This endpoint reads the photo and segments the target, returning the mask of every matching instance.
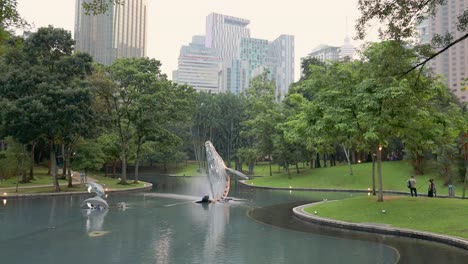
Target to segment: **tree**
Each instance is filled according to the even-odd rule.
[[[249,148],[256,150],[258,157],[271,157],[273,150],[273,140],[270,134],[275,128],[275,120],[279,112],[279,103],[275,101],[275,83],[269,80],[268,73],[266,70],[264,73],[251,80],[249,88],[246,91],[246,96],[247,100],[246,111],[247,119],[242,123],[243,129],[242,136],[248,140],[250,145]],[[269,158],[270,164],[270,176],[272,175],[271,168],[272,159]],[[253,166],[248,167],[253,169]],[[253,151],[249,151],[250,154]],[[254,173],[252,171],[248,173]]]
[[[4,120],[7,133],[14,136],[24,144],[29,142],[32,146],[32,155],[34,151],[35,142],[41,137],[49,142],[50,166],[56,191],[60,190],[57,179],[55,143],[70,144],[78,138],[88,132],[92,121],[91,102],[91,95],[88,87],[84,79],[92,72],[91,64],[92,60],[90,56],[85,54],[72,54],[74,42],[69,32],[49,26],[45,28],[41,28],[24,41],[20,49],[14,49],[5,56],[6,69],[3,73],[2,97],[8,99],[11,106],[4,115]]]
[[[22,18],[21,17],[17,9],[17,0],[0,0],[0,29],[2,30],[7,29],[13,27],[21,27],[27,25],[27,22]]]
[[[302,80],[306,79],[311,75],[314,68],[310,67],[311,65],[320,66],[324,66],[325,64],[324,62],[314,57],[306,56],[308,57],[302,58],[301,59],[301,68],[302,72],[301,79]]]
[[[105,72],[99,72],[95,75],[94,82],[97,92],[104,103],[113,126],[119,137],[121,151],[122,171],[121,184],[127,184],[127,175],[126,175],[129,146],[134,142],[136,151],[135,156],[136,165],[135,170],[136,181],[138,181],[138,170],[141,147],[148,140],[155,140],[162,134],[172,133],[164,126],[173,121],[183,121],[188,119],[189,108],[191,107],[190,94],[194,91],[186,86],[179,86],[171,83],[160,70],[160,62],[154,59],[142,58],[117,59]]]

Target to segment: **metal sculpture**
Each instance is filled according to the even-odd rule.
[[[233,169],[226,167],[224,161],[217,152],[213,145],[209,140],[205,144],[206,152],[208,167],[208,178],[212,195],[212,199],[208,202],[214,202],[222,200],[225,200],[229,193],[231,180],[228,172],[239,177],[243,179],[248,179],[248,177],[242,173]],[[202,202],[207,200],[205,196]]]

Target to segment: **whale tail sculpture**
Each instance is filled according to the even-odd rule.
[[[96,193],[96,197],[89,198],[83,201],[81,205],[81,208],[86,209],[105,209],[109,208],[109,207],[108,203],[102,198],[105,196],[105,191],[102,185],[92,182],[86,184],[87,186],[87,190],[90,194],[92,192]]]
[[[224,200],[228,195],[230,188],[230,184],[231,180],[228,172],[239,177],[243,179],[248,179],[248,177],[242,173],[231,168],[227,168],[223,160],[217,152],[213,145],[209,140],[205,144],[206,152],[208,167],[208,179],[210,184],[210,188],[212,193],[212,200],[209,202],[215,202],[220,200]],[[203,202],[207,199],[202,199]]]

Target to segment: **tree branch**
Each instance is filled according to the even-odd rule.
[[[407,71],[402,74],[401,76],[404,76],[417,68],[425,64],[434,58],[447,50],[451,47],[460,42],[464,40],[468,37],[468,33],[464,33],[466,34],[464,35],[453,42],[451,43],[447,46],[429,57],[422,62],[416,65]]]

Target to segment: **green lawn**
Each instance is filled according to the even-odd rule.
[[[468,200],[452,199],[424,198],[400,197],[390,196],[384,197],[384,203],[377,203],[375,197],[361,196],[343,200],[336,201],[332,201],[306,208],[305,211],[314,214],[316,210],[318,216],[356,223],[376,223],[389,224],[393,226],[456,236],[468,239]],[[381,212],[385,209],[385,213]]]
[[[175,176],[202,176],[207,175],[203,172],[200,173],[196,170],[198,169],[198,165],[196,161],[189,161],[185,164],[178,164],[178,168],[171,168],[168,174]],[[258,162],[254,169],[254,176],[269,176],[269,162]],[[273,174],[278,174],[282,172],[284,173],[284,169],[275,164],[272,164],[272,170]],[[243,167],[243,172],[247,174],[248,168],[245,164]],[[291,172],[295,172],[295,165],[290,167]],[[303,170],[302,165],[300,165],[301,170]]]
[[[207,174],[204,172],[198,172],[198,163],[194,161],[188,161],[187,163],[179,164],[177,168],[174,168],[169,171],[169,174],[173,176],[203,176]]]
[[[21,183],[20,182],[19,187],[27,186],[44,185],[48,184],[52,185],[52,183],[51,176],[47,175],[48,169],[47,167],[38,166],[34,168],[34,178],[36,178],[29,183]],[[8,179],[2,180],[0,182],[0,188],[16,187],[16,186],[18,179],[21,180],[21,177],[13,177]],[[29,170],[26,172],[29,173]]]
[[[52,185],[52,179],[50,175],[47,175],[47,167],[39,166],[35,168],[35,179],[29,183],[23,184],[22,183],[18,184],[19,189],[18,193],[47,193],[54,192],[54,189]],[[117,183],[121,180],[102,176],[101,173],[89,173],[88,176],[96,179],[98,183],[103,184],[105,188],[110,189],[125,189],[139,187],[144,187],[144,182],[134,183],[132,179],[128,181],[129,185],[122,185]],[[59,180],[60,188],[62,192],[78,192],[87,190],[83,184],[75,184],[71,189],[61,184],[67,184],[69,180]],[[8,192],[13,192],[10,190],[15,190],[16,185],[18,178],[14,177],[4,180],[2,180],[0,184],[0,188],[13,188],[8,190]],[[23,188],[21,187],[31,187],[38,186],[41,185],[50,185],[47,187]]]
[[[309,169],[302,169],[298,175],[295,170],[291,170],[291,175],[292,179],[288,179],[287,172],[278,173],[276,168],[274,175],[257,178],[247,181],[248,184],[253,184],[259,186],[277,187],[318,188],[353,189],[366,189],[371,188],[372,181],[371,177],[372,169],[372,163],[359,164],[353,165],[353,176],[349,175],[349,170],[348,166],[339,166],[323,168]],[[412,167],[408,162],[402,161],[392,161],[390,162],[383,162],[382,169],[384,190],[409,191],[405,183],[412,173]],[[448,194],[447,188],[443,186],[443,180],[434,172],[416,176],[418,193],[427,193],[428,180],[433,177],[438,190],[438,194]],[[456,189],[458,192],[462,189],[459,183],[460,188]]]

